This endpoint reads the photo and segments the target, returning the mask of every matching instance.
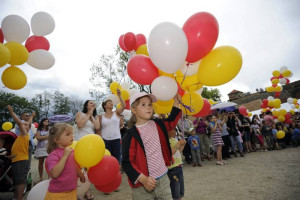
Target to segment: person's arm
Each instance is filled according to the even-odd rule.
[[[7,105],[7,109],[9,110],[10,115],[11,115],[18,126],[20,130],[20,133],[24,136],[28,134],[28,133],[24,128],[22,125],[22,123],[18,116],[14,113],[13,108],[9,105]]]
[[[121,95],[121,92],[118,88],[117,91],[117,96],[118,96],[121,103],[121,107],[120,108],[116,110],[116,114],[118,115],[122,115],[121,114],[124,110],[126,106],[125,102]]]
[[[84,183],[85,181],[85,176],[84,175],[78,167],[76,165],[76,169],[77,175],[80,179],[80,182]]]
[[[94,117],[93,115],[91,118],[92,120],[93,125],[94,123],[94,128],[95,130],[100,129],[100,126],[99,117],[97,116]]]
[[[36,116],[36,113],[34,111],[30,116],[28,120],[28,124],[29,122],[30,126],[32,122],[34,117]]]
[[[79,129],[80,128],[84,127],[89,119],[90,118],[84,115],[80,112],[79,112],[76,114],[75,121],[77,125]]]
[[[37,131],[36,138],[39,142],[40,141],[48,139],[48,135],[42,136],[41,137],[40,131]]]
[[[64,149],[64,153],[60,160],[53,168],[50,172],[50,176],[53,178],[55,178],[59,177],[63,170],[65,166],[67,160],[69,156],[73,150],[71,147],[67,147]]]

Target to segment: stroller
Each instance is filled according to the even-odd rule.
[[[7,157],[8,156],[10,156],[12,146],[17,137],[13,132],[6,131],[4,132],[0,132],[0,138],[4,140],[5,142],[3,146],[6,150],[7,152],[6,156],[5,156],[0,156],[0,192],[13,192],[12,172],[11,171],[11,159]]]

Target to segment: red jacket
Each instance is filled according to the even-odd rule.
[[[149,176],[148,168],[144,146],[141,137],[135,125],[130,129],[129,129],[125,136],[122,140],[122,163],[123,169],[127,175],[130,186],[134,188],[142,186],[142,185],[139,181],[136,185],[134,183],[142,172],[145,176]],[[181,111],[179,108],[173,107],[170,115],[167,119],[163,120],[157,119],[154,120],[156,124],[160,140],[162,151],[163,156],[166,166],[170,166],[173,162],[172,152],[169,141],[168,131],[169,131],[175,128],[180,117]]]

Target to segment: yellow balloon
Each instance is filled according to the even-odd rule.
[[[174,99],[170,99],[172,100],[164,101],[159,100],[155,103],[161,106],[173,106],[174,102]]]
[[[266,90],[268,92],[274,92],[274,87],[267,87]]]
[[[136,51],[136,55],[140,54],[144,55],[149,56],[147,48],[147,45],[145,44],[141,45],[140,45]]]
[[[267,110],[268,109],[264,108],[263,107],[262,112],[266,112]]]
[[[298,109],[299,109],[299,105],[295,105],[295,108]]]
[[[112,82],[110,85],[110,89],[113,94],[117,94],[117,90],[118,88],[121,92],[122,89],[122,86],[117,82]]]
[[[204,57],[200,63],[198,71],[198,79],[203,85],[210,86],[217,86],[226,83],[234,78],[239,72],[241,68],[242,64],[242,57],[240,53],[236,48],[229,46],[221,46],[211,51],[208,55]]]
[[[161,105],[156,102],[152,104],[153,106],[154,112],[157,114],[167,114],[171,112],[173,105],[165,106]]]
[[[272,112],[273,116],[274,116],[278,117],[279,115],[279,111],[275,110]]]
[[[281,107],[281,100],[279,99],[274,99],[273,102],[274,109],[275,108],[277,109]]]
[[[279,83],[279,79],[274,79],[271,81],[273,85],[277,85]]]
[[[105,149],[104,155],[111,156],[111,154],[109,150]]]
[[[9,50],[4,44],[0,43],[0,67],[1,67],[5,65],[9,62],[10,58],[10,52]]]
[[[191,107],[194,110],[191,112],[187,109],[181,106],[182,111],[186,114],[189,115],[194,115],[198,113],[202,109],[203,105],[203,99],[201,95],[197,93],[185,93],[182,97],[182,103],[187,106]]]
[[[289,77],[291,75],[291,71],[290,70],[287,70],[283,71],[282,75],[285,77]]]
[[[295,113],[295,111],[294,110],[290,110],[289,113],[291,113],[293,116]]]
[[[116,107],[117,109],[121,108],[121,103],[118,103]]]
[[[293,100],[293,104],[296,104],[298,100],[294,98]]]
[[[252,113],[248,113],[248,116],[251,117],[252,115]]]
[[[279,115],[285,116],[287,112],[285,109],[280,109],[279,111]]]
[[[29,54],[27,50],[24,46],[19,43],[15,42],[9,42],[4,45],[9,49],[10,53],[10,59],[8,63],[12,65],[21,65],[25,63],[28,60]]]
[[[128,91],[126,90],[121,90],[121,95],[124,101],[128,100],[130,96]]]
[[[282,87],[278,85],[278,87],[277,85],[274,89],[275,92],[279,92],[282,91]]]
[[[281,139],[285,137],[285,132],[284,132],[281,130],[277,132],[276,135],[277,139]]]
[[[278,118],[279,123],[280,122],[284,122],[285,121],[285,117],[283,115],[279,115]]]
[[[208,99],[209,103],[212,105],[214,105],[215,104],[213,100],[212,99]]]
[[[4,71],[1,78],[4,85],[8,88],[13,90],[17,90],[22,88],[26,85],[27,81],[27,78],[25,74],[22,70],[17,67],[13,66],[11,66],[4,70]]]
[[[268,106],[270,107],[274,107],[273,100],[271,101],[270,99],[268,102]]]
[[[176,73],[176,79],[178,83],[182,89],[188,92],[193,92],[197,91],[203,87],[203,85],[199,82],[197,73],[191,76],[185,76],[185,79],[184,77],[184,73],[183,75],[179,69]]]
[[[105,149],[105,144],[103,140],[99,135],[95,134],[88,134],[80,139],[77,143],[75,147],[74,153],[75,159],[80,166],[89,167],[95,166],[97,164],[101,161],[104,155]]]
[[[77,143],[77,141],[73,141],[73,143],[68,147],[72,147],[70,148],[75,149],[75,147]]]
[[[2,124],[2,128],[4,131],[8,131],[12,129],[13,128],[13,124],[10,122],[6,122]]]
[[[274,70],[272,73],[273,76],[276,77],[280,76],[280,71],[278,70]]]
[[[170,74],[162,71],[158,69],[159,73],[159,76],[167,76],[173,78],[175,77],[174,74]]]

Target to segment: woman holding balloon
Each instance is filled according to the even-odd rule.
[[[105,147],[110,151],[112,156],[114,156],[119,162],[120,160],[121,145],[120,141],[121,139],[120,126],[120,116],[121,114],[124,110],[126,106],[125,102],[121,96],[121,92],[118,88],[117,91],[117,95],[121,103],[121,107],[113,112],[113,103],[111,99],[108,99],[102,103],[102,107],[105,112],[103,116],[99,115],[101,133],[100,133],[105,143]]]

